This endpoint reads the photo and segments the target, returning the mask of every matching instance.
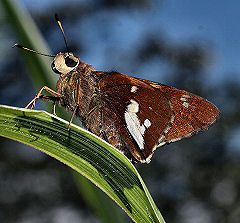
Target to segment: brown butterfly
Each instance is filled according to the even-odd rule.
[[[81,59],[68,51],[66,40],[61,24],[57,16],[56,17],[58,24],[62,31],[66,45],[67,53],[58,53],[53,60],[52,67],[53,71],[60,74],[56,87],[56,91],[44,86],[27,106],[33,108],[37,99],[41,99],[54,102],[54,109],[56,101],[72,113],[71,123],[74,116],[80,117],[83,125],[90,131],[107,141],[133,161],[149,162],[155,149],[168,143],[174,142],[193,135],[200,131],[206,130],[215,123],[220,114],[219,110],[211,103],[205,99],[185,91],[154,82],[136,78],[122,74],[118,72],[101,72],[97,71],[90,65],[81,61]],[[53,97],[42,95],[43,90],[48,91]],[[15,46],[29,50],[22,46],[15,44]]]

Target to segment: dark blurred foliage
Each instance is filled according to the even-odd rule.
[[[164,76],[159,76],[159,83],[163,77],[169,84],[178,88],[187,90],[213,101],[220,109],[222,113],[220,120],[209,131],[194,137],[177,142],[159,149],[155,153],[150,164],[138,164],[137,168],[140,172],[162,214],[167,222],[181,222],[185,223],[200,222],[208,223],[215,222],[238,223],[240,218],[240,199],[239,195],[240,179],[240,169],[239,154],[235,151],[239,146],[236,139],[240,132],[239,124],[240,118],[240,84],[229,77],[228,81],[221,82],[217,85],[206,82],[207,78],[206,69],[211,58],[210,47],[203,46],[197,42],[187,42],[180,44],[169,43],[167,37],[147,33],[135,49],[129,49],[133,55],[131,63],[124,63],[124,60],[119,61],[120,66],[124,64],[124,70],[131,72],[137,69],[138,65],[147,64],[157,58],[160,64],[166,64],[170,67]],[[69,169],[62,164],[32,149],[25,149],[23,145],[1,138],[0,144],[1,148],[0,165],[0,222],[78,222],[85,218],[84,222],[97,222],[78,193]],[[58,33],[52,39],[47,36],[57,29],[53,21],[53,12],[57,11],[66,24],[74,26],[76,22],[101,10],[140,10],[144,11],[151,7],[152,1],[143,0],[139,1],[134,0],[128,1],[103,0],[90,3],[66,4],[44,12],[31,12],[32,16],[55,53],[59,51],[64,51],[65,47],[62,40],[56,42],[56,38],[61,38]],[[17,51],[9,49],[7,56],[2,59],[0,70],[0,103],[23,107],[34,94],[34,91],[25,72],[21,59]],[[75,37],[68,42],[70,47],[81,54],[84,47]],[[9,29],[9,25],[5,19],[1,33],[6,32],[10,39],[15,40],[14,32]],[[125,56],[126,51],[122,52],[116,47],[120,51],[108,52],[120,59]],[[232,74],[226,72],[226,76],[231,77]],[[108,59],[109,64],[115,60]],[[72,34],[68,32],[67,36]]]

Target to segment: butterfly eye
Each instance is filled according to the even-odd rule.
[[[52,70],[56,73],[59,74],[61,74],[61,72],[60,72],[56,69],[54,61],[53,61],[51,65]]]
[[[69,67],[76,67],[78,65],[78,61],[76,57],[72,56],[68,56],[66,57],[65,58],[65,64]]]

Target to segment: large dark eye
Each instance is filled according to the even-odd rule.
[[[54,61],[53,61],[51,65],[52,70],[56,73],[59,74],[61,74],[61,72],[60,72],[56,69]]]
[[[75,67],[78,63],[78,61],[71,58],[69,57],[71,56],[67,56],[65,59],[65,64],[69,67]]]

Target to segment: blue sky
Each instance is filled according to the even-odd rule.
[[[240,69],[239,57],[240,47],[240,27],[239,23],[240,19],[239,12],[240,6],[240,2],[236,0],[227,1],[221,0],[204,0],[200,1],[184,0],[177,0],[159,1],[155,0],[152,4],[151,8],[143,13],[139,11],[130,12],[126,10],[106,11],[100,11],[79,22],[78,26],[84,31],[81,37],[82,44],[87,49],[81,57],[86,58],[88,62],[92,64],[100,70],[111,69],[113,65],[108,65],[106,57],[102,56],[108,48],[121,47],[128,57],[131,57],[131,53],[128,49],[137,44],[142,33],[159,30],[159,36],[163,32],[167,36],[168,40],[177,44],[189,41],[199,42],[203,45],[210,49],[211,60],[207,71],[210,79],[216,81],[224,79],[240,79],[238,74]],[[44,0],[40,1],[22,0],[29,10],[36,11],[49,10],[53,12],[65,2],[57,0],[50,1]],[[97,30],[91,32],[104,21],[106,25],[106,33]],[[81,0],[86,4],[93,4],[99,1],[91,1]],[[73,36],[70,27],[67,27],[68,31],[68,35]],[[155,67],[152,72],[156,72],[157,67],[153,62],[151,66]],[[144,67],[138,72],[144,72],[144,69],[149,69]],[[80,2],[72,0],[67,2],[76,2]],[[121,72],[126,72],[122,67]],[[230,73],[232,76],[225,76]],[[119,35],[119,33],[124,33],[124,35]],[[151,70],[149,76],[151,80]],[[116,64],[119,58],[117,56]],[[119,69],[117,64],[115,68]],[[104,36],[106,41],[103,41]]]

